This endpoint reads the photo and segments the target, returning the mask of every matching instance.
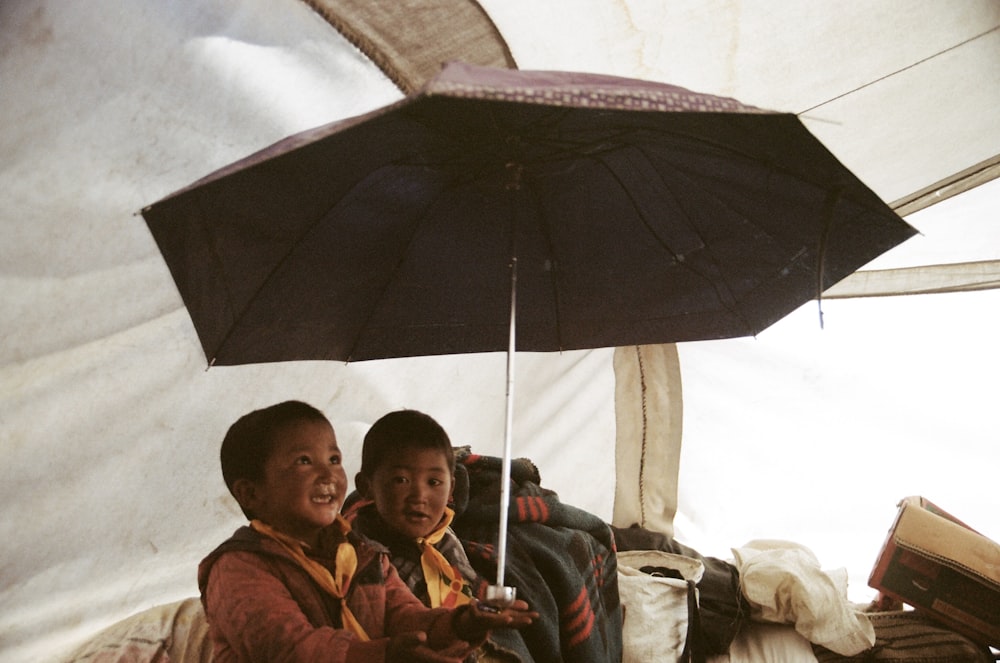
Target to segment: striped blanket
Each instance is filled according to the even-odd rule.
[[[505,585],[516,587],[518,597],[527,602],[543,616],[521,633],[536,663],[616,663],[622,659],[622,612],[618,593],[617,562],[610,526],[595,515],[561,502],[555,492],[541,487],[538,471],[530,461],[518,459],[512,463],[512,495],[509,513]],[[492,582],[496,580],[496,549],[500,494],[501,458],[469,454],[458,454],[457,461],[467,471],[469,483],[468,502],[452,523],[452,527],[465,546],[471,563],[478,573]]]

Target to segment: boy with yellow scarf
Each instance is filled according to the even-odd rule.
[[[387,414],[374,423],[364,438],[361,471],[354,477],[360,500],[348,508],[346,514],[356,531],[387,547],[393,564],[406,584],[430,608],[461,606],[470,602],[488,584],[472,568],[462,544],[449,526],[455,514],[449,506],[455,486],[455,456],[448,434],[431,416],[415,410],[401,410]],[[531,663],[533,658],[517,630],[500,628],[493,630],[478,655],[480,661],[504,661]]]

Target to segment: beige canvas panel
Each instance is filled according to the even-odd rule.
[[[1000,288],[1000,260],[923,266],[910,268],[879,270],[867,270],[856,272],[833,287],[824,292],[823,299],[841,299],[862,297],[963,292]]]
[[[477,3],[466,0],[394,0],[390,2],[372,2],[368,0],[305,0],[313,8],[378,66],[404,93],[414,92],[427,80],[437,74],[443,62],[459,60],[478,65],[517,68],[502,36]]]
[[[614,355],[616,428],[617,432],[616,465],[616,483],[613,522],[616,526],[627,527],[635,523],[652,530],[673,536],[673,521],[677,511],[679,470],[682,430],[682,386],[678,353],[675,343],[617,348]]]

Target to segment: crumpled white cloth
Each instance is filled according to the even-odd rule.
[[[754,617],[764,621],[793,624],[796,631],[809,640],[843,656],[852,656],[872,647],[875,642],[874,628],[866,615],[856,610],[847,599],[847,570],[823,571],[815,555],[808,548],[792,542],[776,540],[755,540],[732,550],[740,576],[743,593],[752,606]]]

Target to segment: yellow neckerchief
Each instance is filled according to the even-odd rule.
[[[469,603],[471,598],[462,590],[467,586],[459,569],[448,561],[435,546],[444,536],[455,515],[452,509],[445,507],[444,516],[438,527],[426,537],[417,537],[416,542],[421,550],[421,564],[432,608],[443,607],[451,608]]]
[[[369,637],[348,607],[345,597],[358,563],[356,551],[353,545],[346,541],[338,545],[335,560],[336,575],[332,574],[326,567],[306,555],[301,542],[276,530],[257,519],[251,521],[251,527],[261,534],[269,537],[281,545],[321,588],[340,601],[342,625],[364,641],[368,641]],[[352,528],[338,513],[336,523],[345,536]]]

